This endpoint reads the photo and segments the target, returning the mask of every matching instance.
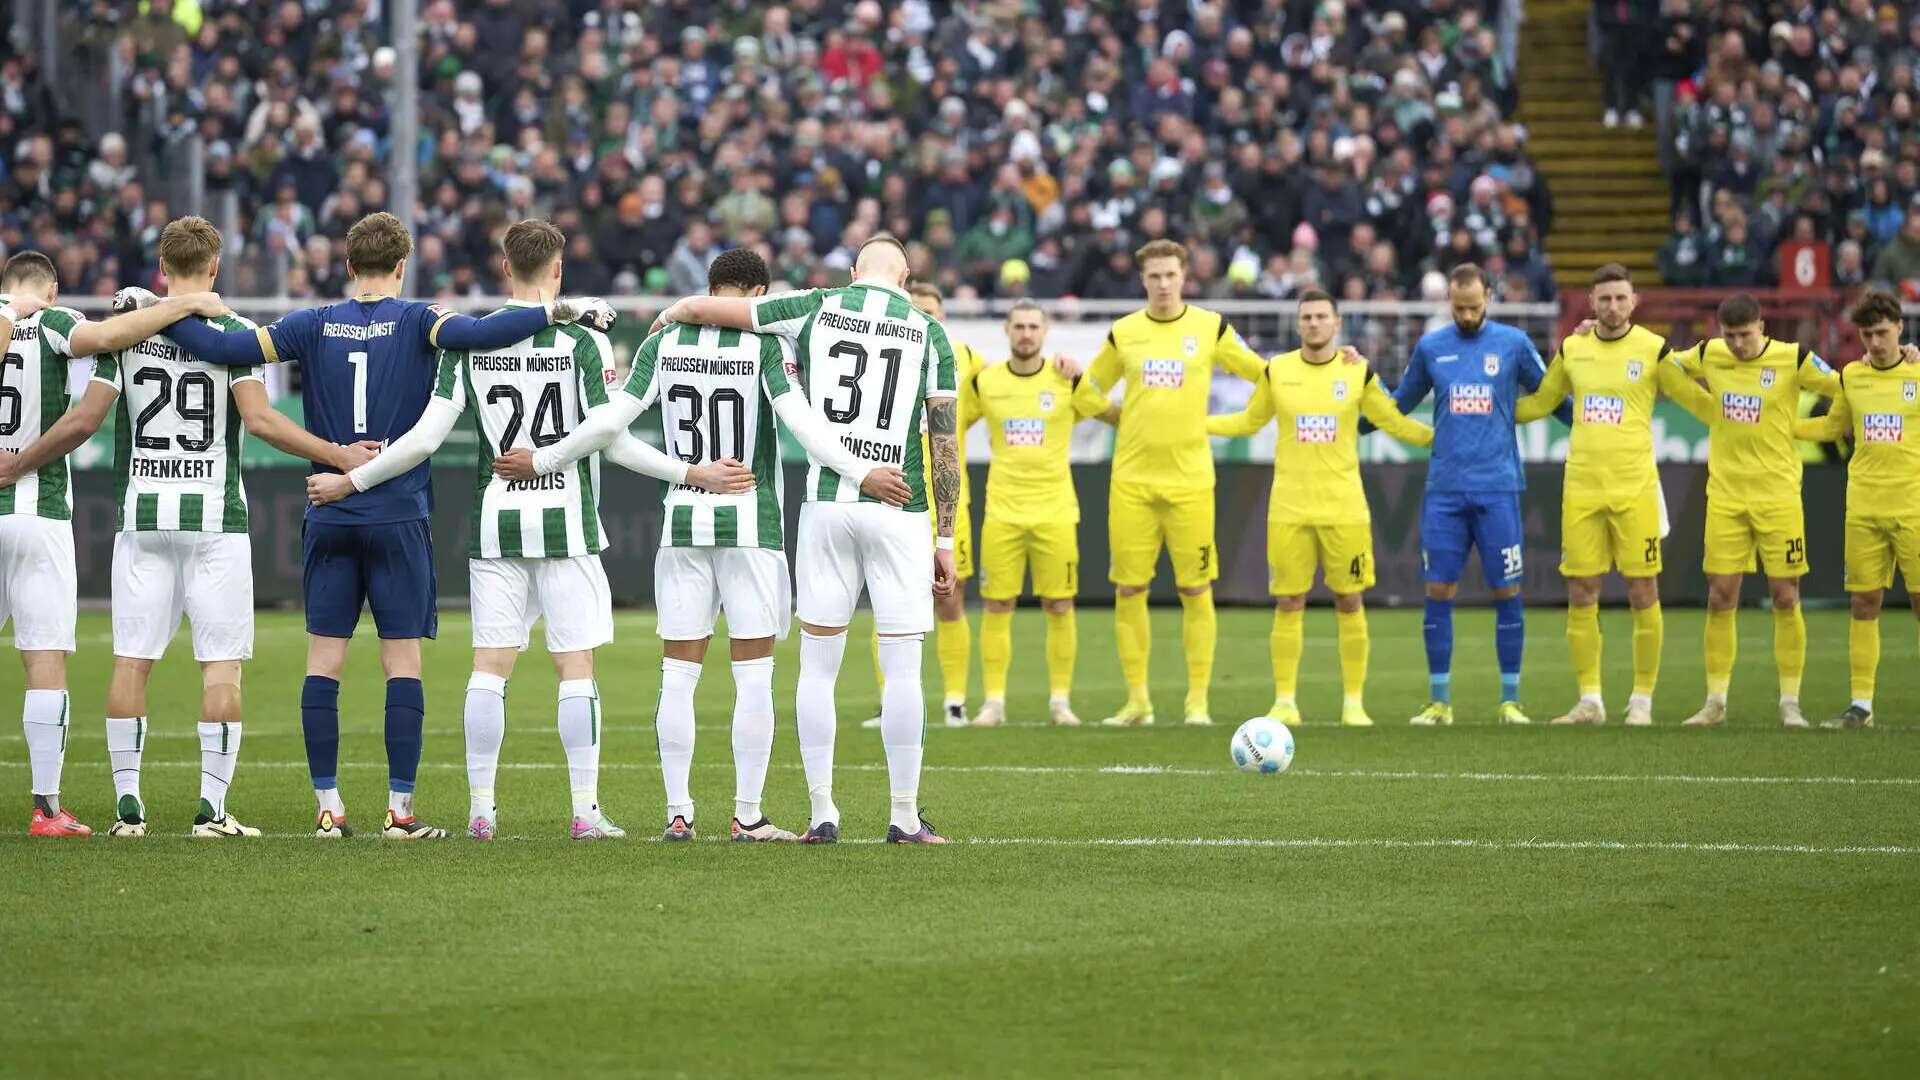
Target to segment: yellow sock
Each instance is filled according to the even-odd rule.
[[[989,700],[1004,700],[1011,655],[1011,626],[1013,615],[1011,611],[1000,612],[989,608],[983,614],[980,632],[980,649],[985,697]],[[944,654],[945,642],[943,635],[942,648]]]
[[[1116,645],[1124,682],[1127,688],[1129,703],[1144,704],[1149,700],[1147,685],[1151,637],[1151,629],[1146,592],[1129,596],[1117,595],[1115,601]]]
[[[1579,693],[1583,697],[1600,697],[1602,690],[1601,666],[1602,654],[1602,639],[1599,625],[1597,605],[1568,605],[1566,635],[1570,659]]]
[[[1803,675],[1806,651],[1806,628],[1801,608],[1796,603],[1791,608],[1774,608],[1775,637],[1774,641],[1776,665],[1778,670],[1781,697],[1798,698]]]
[[[1077,652],[1077,617],[1073,608],[1062,612],[1046,612],[1047,631],[1046,648],[1050,696],[1064,698],[1070,694]]]
[[[1736,660],[1737,642],[1735,610],[1715,611],[1710,609],[1707,616],[1705,646],[1706,687],[1709,694],[1724,697],[1727,692]]]
[[[1644,609],[1635,609],[1633,613],[1633,631],[1634,695],[1649,698],[1653,695],[1658,679],[1664,635],[1662,606],[1657,602]]]
[[[1196,595],[1181,594],[1183,610],[1183,642],[1186,653],[1188,671],[1187,712],[1207,712],[1209,693],[1217,636],[1217,619],[1210,587],[1206,592]]]
[[[1851,675],[1851,697],[1854,702],[1865,704],[1873,700],[1881,648],[1879,619],[1856,619],[1850,621],[1849,652]]]
[[[937,650],[943,678],[944,698],[946,702],[964,702],[966,698],[969,669],[971,660],[971,627],[964,613],[958,621],[936,621]]]
[[[1298,667],[1303,645],[1303,627],[1304,611],[1276,608],[1270,635],[1270,653],[1276,700],[1292,701],[1296,699]]]
[[[1347,704],[1357,704],[1362,701],[1369,659],[1370,643],[1365,610],[1337,612],[1338,634],[1338,648],[1341,661],[1344,698]]]

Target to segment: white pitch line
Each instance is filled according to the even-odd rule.
[[[1726,776],[1674,774],[1569,774],[1300,768],[1286,775],[1305,778],[1480,783],[1535,783],[1905,787],[1920,786],[1920,777],[1778,776]],[[1221,777],[1232,774],[1231,769],[1157,765],[1061,766],[981,765],[933,765],[923,765],[923,772],[949,774],[1109,776],[1118,777]],[[549,771],[569,768],[564,762],[501,762],[496,768],[505,771]],[[658,771],[658,764],[650,762],[602,762],[602,771]],[[246,769],[308,769],[305,761],[245,761]],[[200,768],[198,760],[147,761],[142,768]],[[849,763],[836,765],[836,770],[850,772],[882,772],[888,767],[878,763]],[[466,769],[462,762],[422,762],[419,768],[450,771]],[[696,769],[732,769],[732,762],[724,759],[694,762]],[[341,763],[341,769],[384,768],[384,762],[377,760]],[[0,768],[28,768],[28,761],[0,761]],[[790,770],[801,768],[795,763],[778,763],[772,768]]]

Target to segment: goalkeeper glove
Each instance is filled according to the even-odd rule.
[[[555,299],[549,306],[550,321],[555,324],[577,323],[602,333],[610,332],[617,320],[617,314],[609,303],[603,299],[595,297],[563,298]]]
[[[132,286],[119,289],[112,297],[110,307],[114,315],[136,310],[144,309],[157,303],[159,299],[155,293],[143,287]]]

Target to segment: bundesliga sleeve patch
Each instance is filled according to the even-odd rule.
[[[1449,392],[1450,411],[1456,415],[1490,415],[1493,411],[1494,394],[1492,385],[1462,383],[1453,385]]]
[[[1004,433],[1005,441],[1008,446],[1036,447],[1044,445],[1045,424],[1043,420],[1034,418],[1011,418],[1004,421]]]
[[[1178,389],[1184,385],[1185,365],[1183,361],[1166,359],[1148,359],[1142,363],[1142,382],[1144,387],[1153,388]]]
[[[1296,420],[1296,442],[1303,444],[1331,444],[1336,442],[1338,434],[1338,422],[1335,416],[1321,415],[1297,415]]]
[[[1759,424],[1763,400],[1761,396],[1727,392],[1722,394],[1722,417],[1729,422],[1745,424]]]
[[[1624,410],[1624,400],[1621,396],[1588,394],[1582,399],[1581,423],[1617,426],[1623,422]]]
[[[1898,443],[1902,441],[1903,433],[1903,415],[1895,413],[1869,413],[1862,416],[1862,437],[1864,442],[1881,443]]]

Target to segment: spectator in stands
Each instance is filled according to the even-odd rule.
[[[1920,205],[1908,210],[1902,227],[1879,252],[1872,265],[1871,280],[1903,288],[1912,296],[1920,284]]]

